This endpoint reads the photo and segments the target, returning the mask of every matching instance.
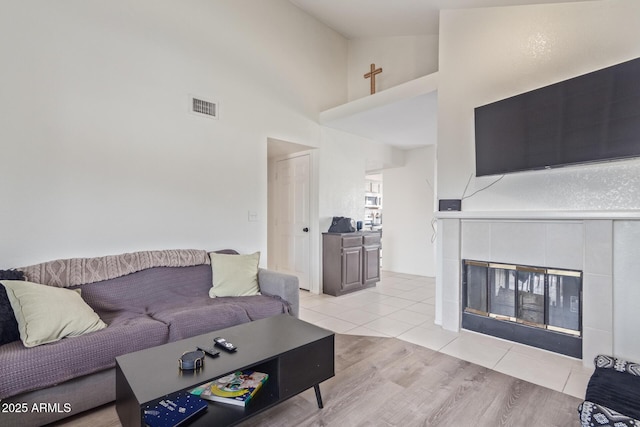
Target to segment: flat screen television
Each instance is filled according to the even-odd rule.
[[[475,108],[475,138],[476,176],[494,175],[529,170],[543,169],[584,163],[604,161],[640,156],[640,58],[632,60],[486,105]]]

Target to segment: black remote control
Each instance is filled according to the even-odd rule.
[[[213,340],[215,344],[215,346],[216,346],[228,352],[235,352],[237,349],[233,344],[225,340],[225,339],[221,337],[217,337]]]
[[[203,352],[207,355],[213,358],[218,357],[220,354],[220,352],[215,350],[213,347],[208,348],[199,346],[198,345],[197,349]]]

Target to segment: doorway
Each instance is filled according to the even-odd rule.
[[[310,226],[310,167],[309,154],[276,161],[275,192],[275,237],[276,241],[275,250],[275,270],[298,276],[300,289],[310,290],[310,274],[310,240],[309,236]]]
[[[276,140],[269,139],[268,188],[268,269],[297,276],[300,288],[318,293],[319,282],[315,277],[318,273],[318,252],[315,248],[319,241],[317,222],[317,202],[314,198],[317,193],[314,189],[314,169],[315,156],[312,147]]]

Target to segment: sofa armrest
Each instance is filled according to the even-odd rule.
[[[585,401],[579,405],[578,410],[581,427],[605,426],[628,427],[635,427],[640,425],[640,421],[634,419],[618,412],[610,408],[588,401]]]
[[[628,361],[611,356],[599,354],[594,359],[594,364],[596,368],[614,369],[619,372],[624,372],[636,376],[640,376],[640,364]]]
[[[261,293],[268,295],[278,296],[289,303],[291,308],[291,314],[297,318],[299,315],[299,285],[298,278],[295,276],[277,272],[260,268],[258,272],[258,282]]]

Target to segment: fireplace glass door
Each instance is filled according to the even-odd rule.
[[[467,287],[467,295],[466,293],[467,302],[466,307],[468,311],[486,315],[488,311],[487,304],[487,284],[486,263],[477,263],[469,262],[466,267],[466,273],[468,280],[478,284],[478,286]]]
[[[545,274],[543,270],[532,268],[522,268],[517,272],[518,282],[518,307],[517,318],[523,323],[533,326],[539,326],[544,327],[545,321]]]
[[[549,294],[548,307],[549,318],[548,321],[549,329],[552,329],[567,333],[574,333],[580,330],[580,276],[571,272],[561,271],[550,271],[548,278],[548,290]]]
[[[490,304],[489,312],[496,318],[515,321],[516,283],[517,273],[514,266],[495,264],[489,264],[489,270]]]
[[[581,293],[582,273],[578,271],[565,270],[464,260],[463,289],[465,300],[464,311],[497,319],[515,322],[525,325],[557,331],[577,336],[581,336]]]
[[[472,260],[463,260],[461,299],[463,310],[461,317],[462,328],[582,359],[582,323],[581,319],[582,305],[582,272],[573,270],[563,270],[546,267],[527,266]]]

